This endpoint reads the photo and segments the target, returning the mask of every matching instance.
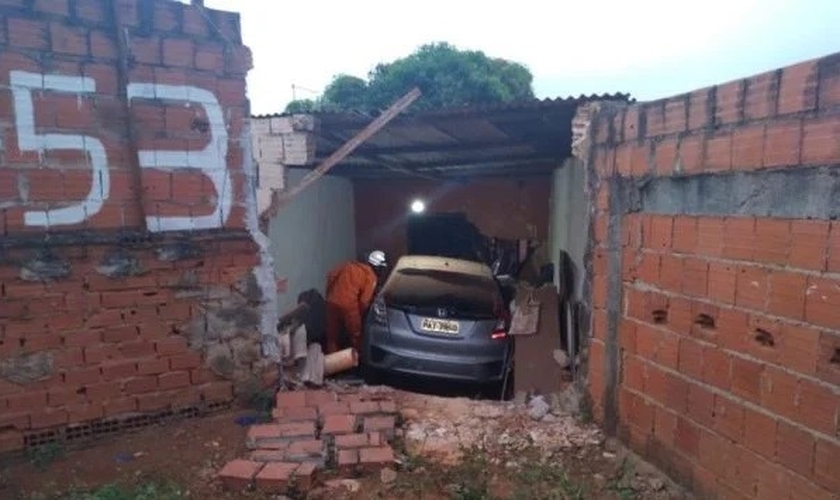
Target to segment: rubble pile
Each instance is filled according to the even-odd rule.
[[[394,463],[395,457],[391,444],[395,436],[398,413],[396,404],[392,398],[371,393],[349,392],[341,393],[325,390],[285,391],[277,394],[271,422],[253,425],[248,429],[246,445],[250,451],[248,456],[228,462],[217,474],[226,488],[233,490],[254,489],[264,493],[283,494],[293,491],[308,491],[316,484],[320,472],[330,469],[347,476],[377,471]]]
[[[489,450],[500,447],[510,450],[514,449],[536,448],[547,452],[601,445],[604,441],[604,435],[596,426],[583,425],[558,405],[553,405],[541,397],[533,398],[528,405],[511,402],[480,401],[463,398],[444,398],[403,393],[400,403],[404,424],[403,430],[407,450],[411,453],[418,453],[435,457],[448,463],[457,462],[465,449],[479,447]]]

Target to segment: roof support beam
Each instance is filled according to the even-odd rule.
[[[422,94],[418,88],[414,88],[394,103],[361,131],[348,141],[308,174],[296,185],[290,189],[281,193],[276,191],[272,195],[271,205],[263,215],[264,218],[273,217],[278,213],[281,207],[323,176],[336,165],[348,156],[363,143],[378,132],[414,102]]]

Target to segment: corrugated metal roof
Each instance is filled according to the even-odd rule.
[[[427,116],[465,114],[486,111],[503,111],[549,108],[560,105],[565,105],[596,101],[618,101],[631,103],[636,101],[629,93],[605,93],[601,94],[580,95],[576,97],[560,97],[512,101],[503,103],[473,104],[432,110],[414,111],[410,108],[402,114],[407,115],[422,115]],[[303,113],[318,116],[339,116],[365,118],[375,118],[380,113],[376,112],[366,112],[359,110],[336,111],[324,110],[317,110],[310,113]],[[268,118],[289,116],[293,113],[275,113],[269,114],[252,115],[253,118]]]
[[[525,175],[549,172],[571,155],[572,121],[579,105],[594,101],[611,101],[634,102],[628,94],[601,94],[586,96],[533,100],[487,105],[478,105],[402,114],[359,147],[333,170],[334,174],[360,178],[369,178],[417,176],[428,178],[467,178],[479,175]],[[353,112],[313,112],[318,122],[315,131],[316,164],[326,158],[373,120],[376,116]]]

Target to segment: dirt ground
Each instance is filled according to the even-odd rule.
[[[597,428],[579,423],[573,417],[550,412],[536,420],[522,404],[480,401],[462,397],[441,397],[383,388],[367,388],[363,390],[391,392],[400,407],[404,422],[398,438],[398,461],[393,468],[361,477],[343,478],[327,473],[321,477],[327,483],[299,497],[311,499],[504,499],[677,499],[689,497],[659,473],[604,437]],[[254,493],[225,492],[213,475],[226,461],[243,455],[246,429],[240,417],[254,413],[244,409],[201,418],[180,421],[98,441],[83,449],[48,449],[28,454],[21,462],[0,468],[0,499],[164,500],[185,498],[206,499],[250,499],[273,498]]]

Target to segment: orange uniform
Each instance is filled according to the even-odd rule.
[[[326,294],[327,309],[326,322],[327,353],[338,351],[339,338],[343,330],[348,334],[352,345],[358,352],[361,348],[362,320],[365,312],[372,302],[377,282],[377,276],[371,266],[365,263],[357,262],[347,262],[330,272],[327,279]]]

